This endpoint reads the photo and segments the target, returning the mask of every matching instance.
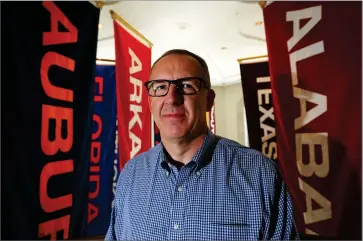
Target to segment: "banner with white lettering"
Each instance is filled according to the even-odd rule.
[[[117,107],[118,129],[118,136],[120,169],[121,171],[126,162],[137,155],[150,149],[152,145],[151,130],[152,124],[151,115],[148,102],[148,94],[143,84],[148,80],[151,67],[151,46],[147,43],[138,37],[135,33],[130,31],[123,23],[114,18],[114,29],[116,57],[116,85]]]
[[[214,103],[210,111],[208,112],[207,113],[207,123],[212,133],[216,134],[216,128],[215,111],[215,103]]]
[[[2,88],[2,167],[1,178],[2,206],[1,239],[72,239],[82,236],[87,223],[87,213],[89,166],[92,123],[92,107],[99,14],[100,10],[89,2],[58,2],[46,1],[42,2],[1,2]]]
[[[114,148],[113,163],[112,182],[112,195],[111,212],[114,205],[114,198],[116,194],[117,181],[121,170],[120,167],[119,160],[120,160],[119,156],[118,133],[118,124],[117,115],[116,113],[115,130],[115,140],[114,138],[115,143]]]
[[[258,150],[276,162],[277,162],[277,151],[275,129],[275,124],[272,93],[271,86],[269,68],[267,61],[242,61],[241,59],[240,64],[241,79],[246,115],[249,143],[249,147]]]
[[[307,235],[318,235],[324,239],[361,239],[362,224],[361,219],[361,201],[362,123],[362,2],[333,1],[311,2],[282,2],[274,1],[263,8],[271,77],[271,84],[273,93],[279,160],[282,164],[284,177],[290,188],[295,205],[298,230]]]
[[[96,70],[93,112],[93,124],[91,146],[90,166],[89,189],[88,216],[88,223],[86,231],[86,236],[106,235],[109,224],[109,217],[111,212],[113,197],[113,184],[114,166],[116,123],[116,94],[115,69],[115,65],[97,65]],[[120,167],[116,166],[117,170]]]

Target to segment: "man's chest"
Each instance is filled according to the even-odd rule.
[[[232,178],[223,180],[212,176],[207,173],[203,173],[185,178],[171,176],[164,173],[158,173],[151,179],[140,180],[135,180],[129,193],[125,198],[121,214],[116,222],[123,222],[120,239],[166,239],[170,240],[187,239],[212,240],[219,239],[226,240],[257,239],[259,234],[259,228],[262,217],[261,210],[258,203],[254,203],[252,194],[247,187],[239,186],[239,181]]]

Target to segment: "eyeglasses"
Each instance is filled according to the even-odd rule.
[[[147,81],[145,84],[145,86],[148,92],[148,95],[154,97],[161,97],[167,95],[171,84],[175,85],[179,93],[183,94],[184,95],[193,95],[197,93],[201,90],[203,84],[207,89],[209,87],[202,77],[186,77],[181,79],[173,80],[167,80],[163,79]]]

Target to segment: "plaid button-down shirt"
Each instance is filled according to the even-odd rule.
[[[276,169],[274,162],[255,150],[244,147],[233,141],[215,136],[209,131],[200,149],[189,163],[179,170],[167,162],[162,144],[159,144],[148,151],[127,162],[119,177],[113,210],[111,216],[110,224],[105,240],[245,240],[268,239],[286,240],[299,238],[297,232],[294,221],[292,203],[285,184]]]

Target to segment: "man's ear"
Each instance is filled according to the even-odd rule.
[[[209,112],[213,106],[216,94],[215,93],[213,89],[208,89],[207,100],[207,112]]]

